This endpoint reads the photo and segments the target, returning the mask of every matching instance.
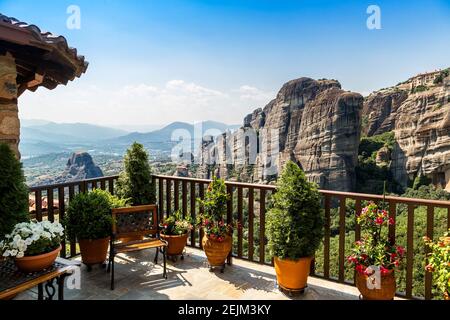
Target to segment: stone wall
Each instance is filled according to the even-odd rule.
[[[17,86],[16,82],[17,72],[14,58],[9,54],[0,56],[0,143],[5,143],[9,145],[18,158],[20,158],[20,154],[18,148],[20,137],[20,124],[18,116],[17,95]]]

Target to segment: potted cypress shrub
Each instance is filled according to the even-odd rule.
[[[149,156],[142,144],[134,142],[127,151],[124,158],[124,169],[120,174],[117,183],[116,193],[118,197],[125,199],[129,199],[131,205],[134,206],[154,204],[156,203],[156,188],[151,178],[152,176],[152,171],[149,162]],[[125,237],[117,239],[123,242],[127,242],[137,240],[142,240],[143,237],[136,238],[134,237]]]
[[[21,163],[17,160],[9,146],[5,144],[0,144],[0,240],[4,239],[6,235],[10,233],[16,224],[29,221],[28,209],[29,205],[28,196],[28,189],[26,185]]]
[[[209,263],[211,272],[213,267],[220,267],[223,274],[226,259],[231,251],[232,247],[232,239],[233,227],[232,223],[226,223],[224,219],[226,211],[226,205],[229,198],[224,180],[218,178],[214,176],[212,181],[209,185],[204,200],[198,199],[200,204],[203,209],[203,214],[198,217],[198,224],[204,229],[204,235],[202,241],[202,245]]]
[[[170,257],[172,257],[173,261],[176,261],[177,256],[181,255],[181,259],[183,259],[183,251],[187,242],[189,234],[193,227],[192,222],[190,217],[183,217],[183,216],[180,210],[178,210],[172,215],[165,219],[160,226],[161,227],[160,238],[168,242],[167,255]]]
[[[113,196],[107,191],[97,189],[88,193],[79,193],[70,201],[68,209],[63,221],[66,231],[67,237],[72,241],[78,240],[80,248],[83,263],[90,269],[93,264],[103,264],[106,259],[108,247],[112,230],[112,218],[110,210],[114,208],[126,206],[126,200]]]
[[[134,142],[129,149],[128,149],[124,158],[124,169],[120,174],[117,184],[117,189],[116,193],[118,197],[125,199],[130,199],[130,204],[134,206],[154,204],[156,203],[156,191],[155,186],[151,179],[152,175],[152,171],[149,162],[149,156],[141,143]]]
[[[306,286],[312,259],[322,240],[323,234],[323,217],[321,211],[318,191],[315,185],[307,181],[305,174],[294,162],[288,161],[277,183],[277,192],[273,195],[274,207],[268,211],[266,228],[268,239],[268,246],[273,257],[279,288],[291,292],[302,292]]]

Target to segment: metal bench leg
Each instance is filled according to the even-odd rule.
[[[166,255],[167,251],[166,246],[164,246],[163,253],[164,270],[163,276],[166,280],[167,278],[166,262]]]
[[[112,254],[111,252],[110,252],[108,260],[107,273],[109,273],[111,268]]]
[[[111,258],[111,290],[114,290],[114,257],[115,259],[114,254],[113,254]]]
[[[43,284],[41,283],[39,284],[38,285],[38,300],[40,301],[44,300],[44,293]]]
[[[156,252],[154,262],[156,265],[158,262],[158,256],[160,248],[158,248],[160,247],[156,248]]]
[[[64,301],[64,289],[65,279],[66,275],[62,275],[57,279],[58,287],[58,300],[62,301],[63,299]]]

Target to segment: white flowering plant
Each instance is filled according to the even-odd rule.
[[[47,253],[55,250],[61,245],[61,238],[64,233],[64,229],[59,222],[41,221],[43,222],[33,221],[16,224],[13,230],[10,234],[6,235],[4,240],[0,242],[0,252],[3,257],[20,258],[27,256],[34,256]]]

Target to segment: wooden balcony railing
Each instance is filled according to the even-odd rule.
[[[352,242],[360,239],[361,231],[356,223],[356,213],[370,201],[378,203],[384,202],[394,220],[403,219],[400,231],[398,226],[391,226],[389,230],[390,237],[406,247],[407,252],[405,268],[397,277],[401,280],[397,295],[409,298],[432,299],[432,282],[431,275],[423,271],[425,260],[414,253],[421,250],[421,237],[426,236],[433,238],[436,228],[445,229],[450,227],[450,201],[427,200],[365,194],[320,190],[322,197],[322,204],[325,221],[325,234],[323,244],[316,254],[315,262],[311,269],[311,275],[325,279],[354,285],[354,272],[346,263],[346,257],[350,252]],[[276,191],[276,187],[271,185],[252,184],[226,181],[226,185],[230,198],[227,204],[227,221],[236,220],[242,227],[237,229],[234,235],[232,256],[258,263],[272,265],[272,259],[268,250],[265,229],[266,212],[272,205],[272,196]],[[76,193],[100,188],[114,193],[114,185],[118,176],[107,177],[64,184],[30,188],[31,198],[35,198],[35,206],[30,208],[30,214],[40,221],[44,217],[50,220],[63,218],[67,205]],[[196,199],[204,197],[209,180],[157,175],[152,177],[157,189],[157,197],[161,219],[178,210],[195,218],[201,210]],[[201,239],[203,235],[201,230],[195,229],[191,234],[187,245],[201,249]],[[67,249],[61,253],[68,257],[78,255],[77,243],[64,244]],[[425,215],[426,226],[415,225],[415,218],[422,214]],[[437,224],[435,218],[436,214],[447,221],[445,226]]]

